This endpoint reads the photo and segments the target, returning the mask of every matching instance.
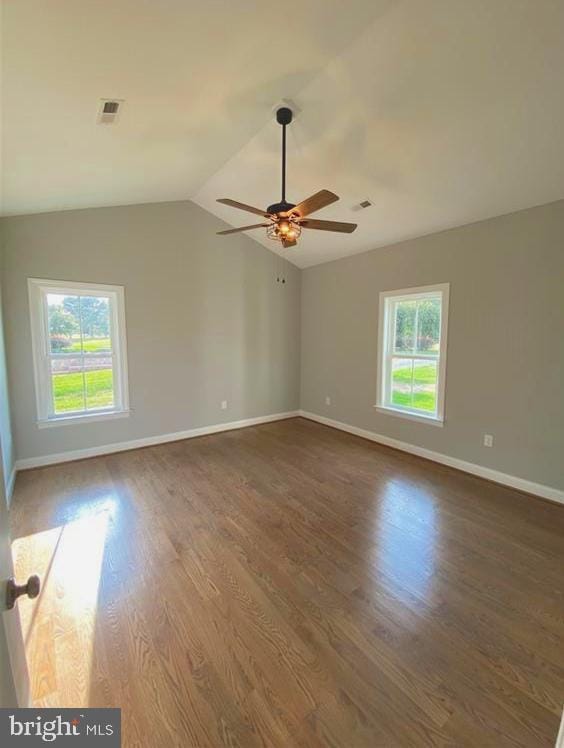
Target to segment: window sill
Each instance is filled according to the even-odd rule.
[[[431,416],[426,416],[377,405],[373,407],[380,412],[385,414],[394,416],[417,422],[439,427],[444,427],[444,419]]]
[[[73,415],[58,417],[37,421],[37,427],[41,429],[67,425],[71,425],[83,423],[115,419],[129,417],[131,410],[122,410],[118,411],[100,412],[88,414]]]

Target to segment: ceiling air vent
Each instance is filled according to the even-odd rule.
[[[372,200],[371,200],[367,198],[360,202],[355,204],[351,207],[351,210],[355,212],[362,211],[372,206],[373,204]]]
[[[114,124],[117,120],[122,109],[124,101],[117,99],[101,99],[97,120],[98,124]]]

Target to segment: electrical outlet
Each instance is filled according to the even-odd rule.
[[[331,398],[330,396],[326,396],[325,401],[326,405],[330,406],[331,404]]]
[[[222,410],[226,410],[228,406],[228,404],[226,400],[223,400],[221,403],[221,408]]]
[[[489,434],[484,434],[484,436],[483,443],[485,447],[493,447],[493,443],[494,439],[493,435]]]

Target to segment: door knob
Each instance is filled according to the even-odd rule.
[[[33,575],[28,578],[27,584],[21,585],[17,585],[13,578],[8,580],[6,592],[6,609],[13,609],[17,598],[24,594],[33,599],[39,595],[41,585],[39,576]]]

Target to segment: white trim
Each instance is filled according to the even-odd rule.
[[[402,417],[411,417],[422,422],[442,426],[444,421],[446,376],[448,320],[450,285],[448,282],[433,285],[386,291],[379,292],[378,345],[376,407],[388,413]],[[441,321],[437,395],[437,407],[436,414],[425,416],[421,412],[399,407],[393,407],[387,404],[390,396],[388,389],[389,378],[386,373],[391,365],[391,355],[388,350],[393,328],[393,321],[387,313],[389,299],[396,301],[424,299],[441,294]],[[407,353],[405,358],[428,358],[428,356],[411,356]]]
[[[153,436],[122,442],[36,457],[20,459],[16,461],[16,471],[71,461],[149,446],[207,435],[290,418],[300,416],[300,411],[291,411],[218,424],[172,433]]]
[[[439,427],[443,427],[444,423],[443,419],[438,419],[434,417],[421,414],[417,414],[410,412],[378,405],[372,406],[381,413],[410,420],[416,422],[425,423]]]
[[[404,288],[405,289],[391,289],[386,291],[382,291],[379,295],[398,297],[404,297],[404,300],[411,300],[415,295],[419,298],[423,298],[434,295],[438,291],[444,291],[449,289],[449,282],[433,284],[424,286]]]
[[[564,504],[564,491],[556,488],[537,483],[457,458],[414,445],[328,418],[306,411],[301,410],[300,415],[305,418],[358,436],[430,460],[527,493]]]
[[[107,284],[103,284],[91,282],[82,282],[71,280],[60,280],[33,278],[28,278],[28,283],[32,283],[44,287],[48,287],[51,293],[62,295],[66,294],[70,288],[79,294],[92,295],[92,291],[100,291],[103,295],[124,287]]]
[[[67,452],[17,460],[8,483],[13,487],[16,471],[60,463],[175,441],[287,419],[299,416],[408,453],[413,454],[510,487],[547,499],[564,504],[564,491],[472,463],[363,429],[303,410],[298,410],[207,426],[179,432],[154,436]]]
[[[17,469],[15,464],[14,464],[11,471],[7,481],[5,491],[6,489],[6,498],[9,506],[13,493],[15,482]]]
[[[68,416],[60,416],[51,418],[47,420],[36,422],[37,427],[41,429],[67,425],[108,420],[119,418],[129,417],[131,410],[112,410],[110,411],[102,411],[98,412],[82,413],[78,415]]]
[[[70,413],[66,416],[56,416],[53,411],[51,378],[48,347],[48,324],[46,316],[46,293],[69,294],[81,296],[91,296],[97,293],[109,299],[110,317],[110,335],[112,343],[111,353],[105,355],[113,360],[115,408],[105,412],[105,416],[110,413],[121,414],[129,410],[127,358],[127,342],[125,320],[124,286],[32,278],[28,278],[28,289],[37,415],[37,424],[39,428],[54,425],[61,425],[64,419],[100,420],[101,413],[95,411]]]

